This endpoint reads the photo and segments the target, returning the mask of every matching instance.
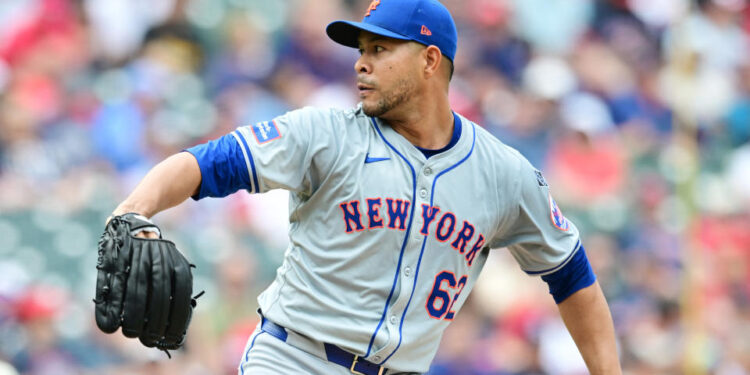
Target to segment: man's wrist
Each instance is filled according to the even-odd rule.
[[[134,204],[123,202],[115,208],[111,215],[114,216],[118,216],[123,215],[129,213],[133,213],[144,217],[150,219],[153,214],[152,212],[144,207]]]
[[[113,217],[120,216],[125,214],[130,213],[136,214],[142,216],[148,220],[152,215],[147,212],[146,210],[137,208],[135,205],[125,204],[127,203],[123,202],[115,208],[111,214],[106,218],[105,225],[109,223],[109,222]]]

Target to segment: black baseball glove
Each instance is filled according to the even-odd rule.
[[[106,226],[98,244],[97,278],[95,304],[95,315],[98,328],[107,333],[114,333],[120,326],[125,337],[138,338],[146,347],[155,347],[165,351],[181,348],[185,341],[185,337],[198,296],[192,297],[192,265],[175,246],[173,242],[162,239],[158,227],[146,218],[137,214],[130,213],[112,217]],[[134,235],[141,231],[149,231],[159,233],[159,239],[138,238]]]

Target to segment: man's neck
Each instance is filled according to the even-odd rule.
[[[388,114],[380,118],[414,145],[426,149],[439,149],[448,145],[452,137],[454,128],[454,115],[449,106],[447,98],[445,100],[429,101],[422,101],[423,105],[402,109],[400,113]]]

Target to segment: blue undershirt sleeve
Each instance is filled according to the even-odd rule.
[[[559,304],[571,295],[579,290],[591,285],[596,281],[596,277],[592,269],[582,245],[566,265],[553,273],[542,276],[542,279],[548,284],[550,293],[553,297],[556,303]]]
[[[201,184],[198,194],[192,197],[195,201],[207,197],[224,197],[242,189],[252,190],[246,159],[240,146],[234,136],[230,133],[218,139],[186,149],[185,151],[190,153],[197,159],[201,173]]]

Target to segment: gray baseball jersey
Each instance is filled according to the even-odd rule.
[[[438,348],[443,331],[463,305],[484,264],[490,248],[508,248],[524,271],[535,276],[551,273],[563,266],[580,247],[578,230],[563,217],[551,196],[545,179],[521,155],[466,118],[456,115],[456,127],[461,129],[454,147],[429,158],[381,120],[366,116],[360,107],[348,110],[305,108],[293,111],[270,121],[240,128],[217,142],[230,142],[242,152],[229,152],[217,144],[195,152],[203,177],[200,196],[222,196],[234,191],[220,186],[240,186],[255,194],[275,189],[289,189],[290,244],[274,282],[257,298],[265,318],[307,337],[337,346],[395,371],[426,372]]]

